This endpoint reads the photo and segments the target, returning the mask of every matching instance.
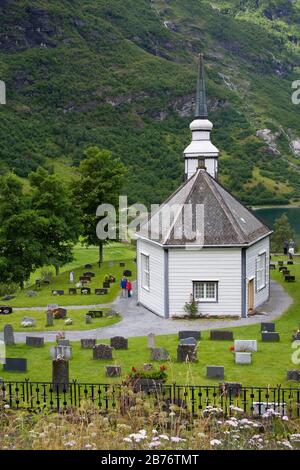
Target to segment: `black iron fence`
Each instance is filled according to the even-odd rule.
[[[193,416],[197,416],[211,408],[219,409],[229,416],[235,412],[237,407],[242,409],[247,416],[261,416],[269,410],[294,418],[300,418],[300,388],[264,387],[240,387],[237,383],[230,386],[199,386],[170,384],[166,385],[159,384],[155,388],[152,383],[150,387],[148,383],[139,388],[139,393],[156,404],[158,403],[166,409],[172,404],[187,411]],[[88,401],[98,408],[100,412],[105,413],[115,409],[120,409],[133,404],[137,390],[133,387],[129,388],[121,384],[96,384],[73,381],[65,385],[61,384],[55,385],[49,382],[33,382],[27,380],[20,382],[5,381],[0,383],[0,408],[7,406],[12,409],[25,409],[29,411],[47,410],[52,411],[62,411],[72,407],[78,407]]]

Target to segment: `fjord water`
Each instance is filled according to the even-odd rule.
[[[255,214],[266,224],[273,230],[275,220],[283,214],[285,213],[287,215],[290,222],[295,232],[297,241],[300,242],[300,207],[293,207],[289,208],[283,207],[272,207],[268,208],[263,208],[255,209]]]

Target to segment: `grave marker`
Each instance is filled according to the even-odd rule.
[[[220,380],[224,379],[224,366],[220,366],[210,365],[211,366],[207,366],[207,370],[206,375],[207,378],[215,379],[219,379]]]
[[[5,345],[15,345],[14,334],[13,326],[9,324],[8,324],[4,326],[4,341]]]

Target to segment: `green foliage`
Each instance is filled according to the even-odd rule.
[[[274,232],[271,238],[271,248],[273,252],[278,253],[283,252],[283,246],[285,241],[289,241],[291,239],[295,239],[295,234],[293,229],[288,219],[287,214],[283,214],[275,220],[274,227]]]
[[[168,377],[165,366],[161,365],[159,369],[160,370],[149,370],[137,369],[133,366],[129,375],[130,382],[134,382],[138,380],[139,379],[147,379],[158,380],[164,382],[166,382]]]
[[[18,290],[18,284],[12,282],[10,283],[0,283],[0,297],[13,294]]]
[[[193,297],[190,301],[185,303],[184,309],[190,318],[194,318],[198,316],[198,303]]]

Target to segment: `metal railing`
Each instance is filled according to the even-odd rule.
[[[229,416],[235,411],[234,407],[241,408],[247,416],[261,416],[269,409],[292,418],[300,418],[300,388],[264,387],[243,387],[205,386],[179,385],[175,384],[159,384],[156,388],[145,386],[140,388],[140,393],[146,398],[154,401],[166,409],[173,404],[187,411],[193,416],[198,416],[209,407],[222,409],[225,414]],[[100,412],[106,413],[114,409],[120,409],[128,403],[133,404],[135,393],[130,393],[127,386],[120,384],[104,384],[82,383],[75,380],[67,384],[53,384],[49,382],[33,382],[29,380],[19,382],[15,381],[4,381],[0,383],[0,409],[6,405],[13,409],[25,409],[29,411],[45,410],[62,411],[72,407],[78,407],[84,402],[89,402],[98,408]]]

